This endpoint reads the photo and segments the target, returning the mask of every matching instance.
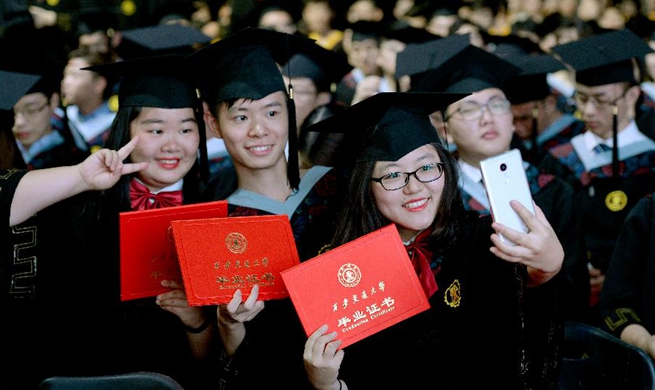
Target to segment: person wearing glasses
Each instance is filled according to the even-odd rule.
[[[655,164],[655,142],[646,136],[652,130],[640,128],[635,118],[640,92],[636,63],[653,50],[641,39],[629,30],[619,30],[593,36],[555,47],[553,51],[575,71],[575,103],[586,128],[584,133],[573,138],[570,142],[551,149],[540,165],[542,169],[564,179],[572,185],[576,193],[576,204],[580,210],[587,254],[591,287],[590,309],[595,321],[599,321],[597,309],[607,267],[619,232],[629,212],[641,198],[655,190],[654,170]]]
[[[415,83],[414,90],[472,93],[470,95],[450,105],[445,109],[430,116],[439,120],[438,130],[443,138],[456,146],[455,156],[461,171],[460,186],[465,207],[481,214],[490,214],[490,207],[480,168],[481,160],[499,155],[510,150],[515,129],[510,103],[504,91],[519,73],[520,68],[492,53],[466,42],[446,38],[436,42],[434,48],[436,53],[442,52],[436,46],[440,44],[445,45],[458,54],[431,69]],[[565,277],[559,308],[564,319],[572,321],[586,321],[589,293],[588,273],[582,236],[580,232],[580,217],[574,207],[574,192],[570,185],[554,175],[541,173],[536,167],[524,160],[523,164],[534,201],[540,207],[562,243],[566,254],[562,273]],[[459,47],[454,42],[463,42]]]
[[[569,142],[571,138],[583,132],[585,127],[584,122],[575,116],[572,100],[552,86],[550,76],[566,70],[565,65],[551,54],[520,52],[512,53],[503,53],[503,58],[521,67],[521,72],[505,89],[506,94],[511,103],[516,136],[514,143],[521,151],[524,159],[535,165],[539,165],[543,157],[552,147]]]
[[[18,100],[13,107],[14,118],[12,130],[23,159],[28,169],[37,169],[78,164],[88,156],[89,152],[76,147],[71,134],[64,122],[55,112],[59,105],[60,99],[58,78],[51,72],[41,72],[39,81]],[[13,81],[7,80],[8,84]]]
[[[530,228],[530,233],[518,232],[464,209],[459,186],[458,163],[442,144],[429,119],[429,113],[440,109],[466,95],[449,93],[378,93],[312,126],[314,131],[334,131],[345,127],[365,133],[354,162],[346,203],[338,218],[332,248],[342,245],[391,223],[395,224],[429,300],[431,308],[342,349],[337,331],[328,333],[326,324],[312,332],[308,337],[303,356],[308,377],[314,389],[404,388],[413,389],[424,388],[426,381],[441,389],[476,388],[481,378],[504,389],[547,388],[556,381],[556,353],[559,337],[558,333],[549,333],[547,324],[556,321],[552,307],[564,253],[558,238],[539,207],[535,216],[517,201],[512,205]],[[516,247],[510,247],[498,239],[499,232],[520,244]],[[385,259],[380,257],[380,267],[384,267]]]

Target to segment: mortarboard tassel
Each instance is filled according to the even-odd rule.
[[[199,124],[200,141],[199,154],[199,174],[201,181],[206,183],[209,179],[209,163],[207,147],[207,139],[205,125],[202,120]],[[196,87],[196,95],[198,98],[198,102],[194,109],[199,115],[201,118],[203,112],[202,101],[200,96],[200,92]]]
[[[538,127],[538,122],[539,108],[535,105],[532,110],[532,130],[530,135],[532,144],[531,143],[530,156],[533,164],[537,164],[540,158],[540,152],[539,147],[537,143],[538,130],[537,125]]]
[[[612,133],[613,138],[612,159],[612,177],[618,180],[619,176],[619,167],[618,144],[618,105],[615,103],[613,106],[613,135]]]
[[[289,150],[287,173],[290,186],[294,191],[298,189],[300,181],[298,154],[298,141],[295,104],[293,98],[293,88],[290,82],[289,87],[289,98],[287,102],[289,120],[288,118],[289,126],[288,136]]]
[[[288,134],[289,152],[287,170],[287,174],[290,186],[294,192],[298,190],[300,181],[298,149],[298,134],[296,118],[296,109],[294,100],[293,87],[291,83],[291,77],[290,64],[287,68],[287,74],[289,81],[287,106],[289,118],[288,119],[289,127]],[[290,52],[289,45],[289,37],[287,34],[286,38],[287,52]]]

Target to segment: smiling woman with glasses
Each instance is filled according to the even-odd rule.
[[[473,369],[487,380],[507,390],[523,389],[519,368],[523,354],[541,353],[534,338],[528,341],[531,351],[521,351],[521,337],[547,337],[542,321],[549,317],[550,290],[548,286],[539,287],[524,295],[524,289],[545,283],[562,262],[563,250],[543,213],[527,220],[526,209],[520,210],[535,237],[522,236],[520,252],[527,253],[530,260],[504,257],[506,248],[492,237],[491,217],[464,210],[460,189],[457,162],[439,141],[438,136],[429,119],[429,114],[463,98],[463,94],[379,93],[308,128],[311,132],[344,129],[366,132],[354,159],[350,183],[342,212],[338,215],[332,246],[345,245],[392,223],[405,247],[400,254],[416,273],[422,289],[430,303],[430,309],[361,340],[352,348],[339,349],[342,327],[331,323],[314,330],[307,340],[303,356],[309,379],[316,388],[377,388],[386,389],[423,388],[424,377],[407,373],[430,372],[435,379],[435,387],[450,390],[475,387],[479,378],[467,374],[472,365],[462,364],[473,349],[479,355]],[[344,296],[355,312],[360,307],[365,316],[370,312],[365,306],[356,306],[364,298],[368,306],[379,296],[398,299],[381,285],[372,294]],[[380,274],[384,275],[393,254],[373,250]],[[518,311],[522,297],[527,306],[538,310],[522,323]],[[484,319],[484,332],[495,337],[470,337],[480,332],[480,319]],[[379,278],[390,285],[395,281],[395,274]],[[527,269],[514,262],[529,262]],[[344,321],[354,318],[343,313]]]

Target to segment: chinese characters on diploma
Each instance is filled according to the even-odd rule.
[[[328,332],[337,331],[338,338],[342,340],[341,349],[421,312],[427,310],[430,306],[398,233],[394,225],[389,225],[282,272],[282,276],[307,335],[311,334],[322,325],[328,324]]]

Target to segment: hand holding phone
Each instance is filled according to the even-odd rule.
[[[510,200],[517,200],[533,214],[535,214],[532,196],[520,153],[517,149],[513,149],[500,155],[488,158],[480,162],[480,166],[493,220],[515,230],[528,233],[529,228],[510,204]],[[512,241],[499,234],[502,241],[512,245],[516,245]]]

